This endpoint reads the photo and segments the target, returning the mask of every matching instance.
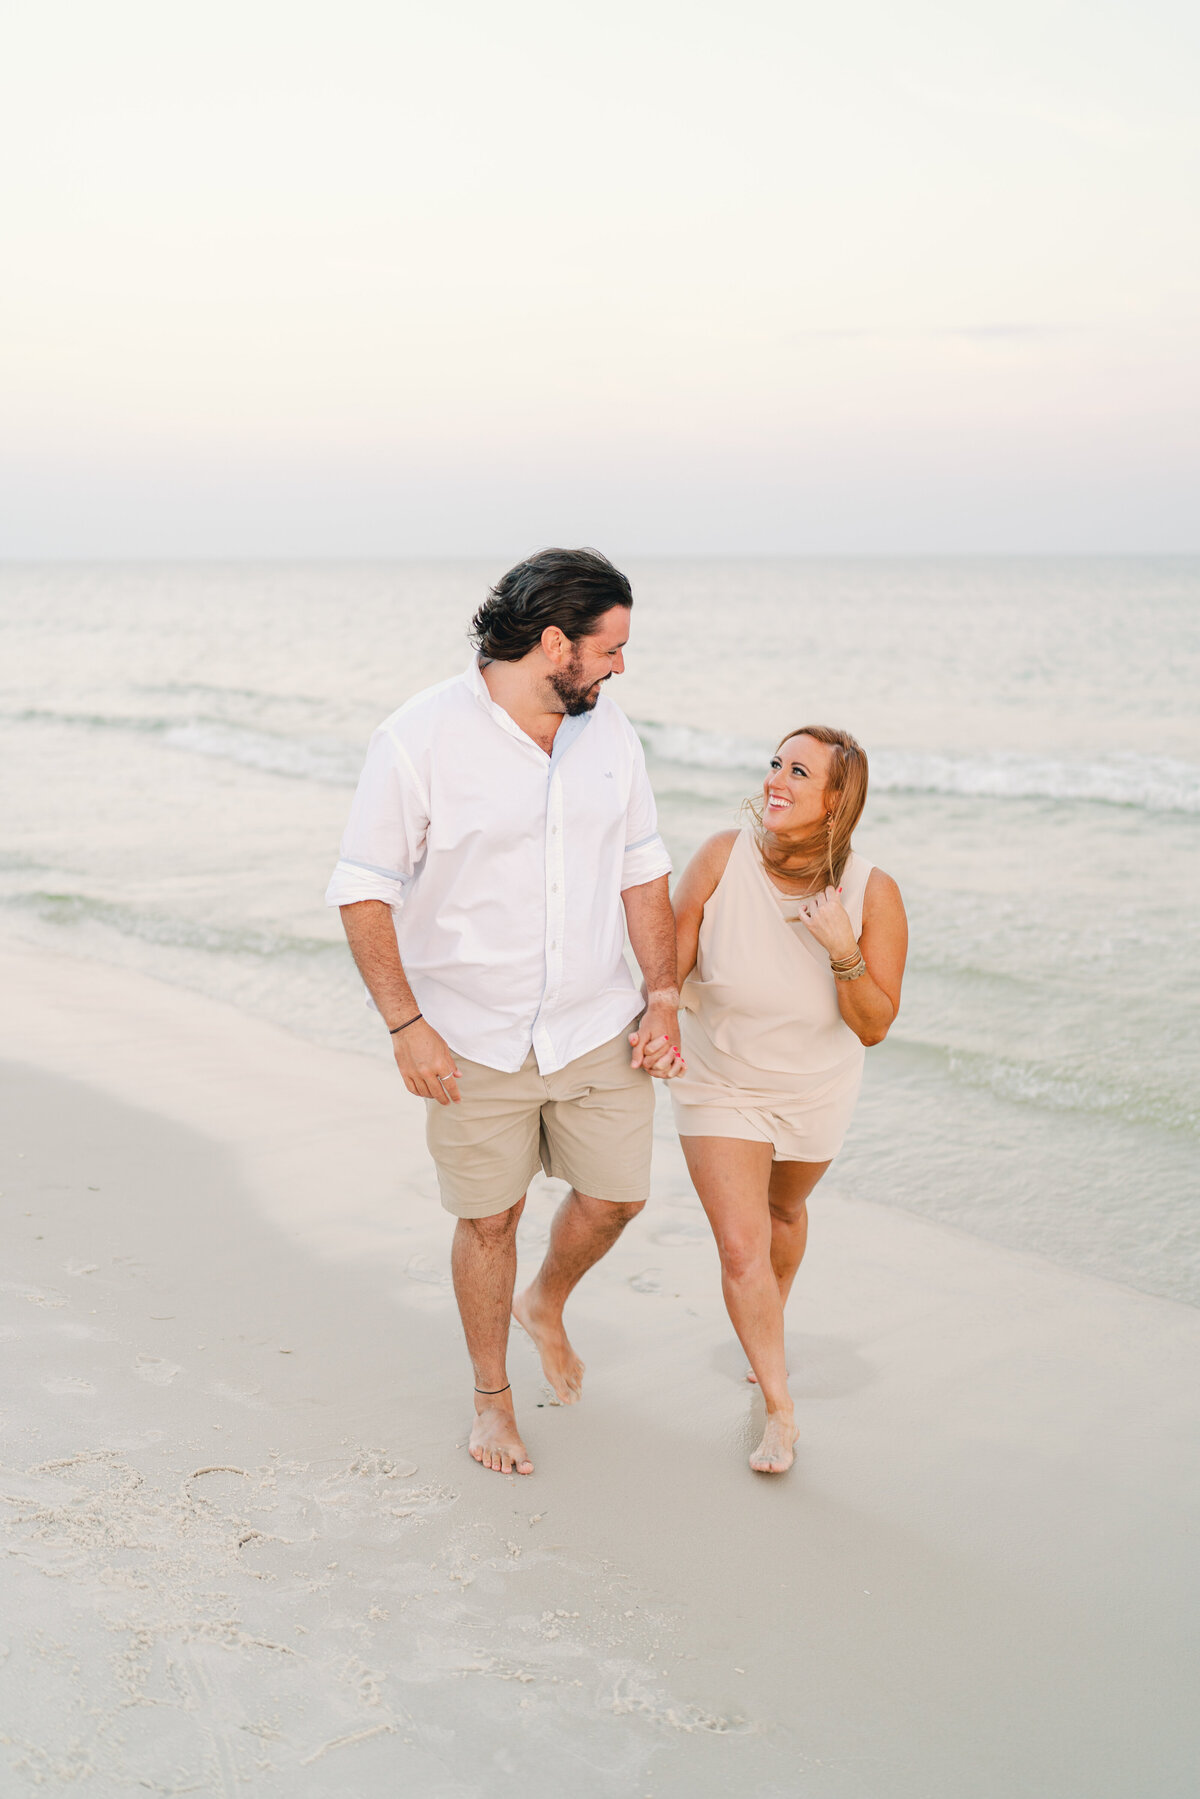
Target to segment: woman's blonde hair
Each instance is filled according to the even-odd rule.
[[[820,878],[837,887],[851,851],[851,838],[864,808],[868,789],[869,767],[865,751],[849,733],[829,726],[806,725],[785,733],[776,750],[795,737],[805,735],[829,747],[831,756],[825,791],[827,818],[807,838],[783,851],[769,847],[761,802],[749,799],[745,804],[754,819],[757,844],[764,863],[771,872],[812,887]]]

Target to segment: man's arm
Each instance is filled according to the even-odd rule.
[[[458,1101],[457,1072],[452,1055],[441,1036],[419,1015],[419,1009],[403,969],[390,909],[382,900],[368,900],[342,905],[339,911],[357,968],[389,1030],[402,1026],[391,1038],[395,1060],[408,1091],[416,1096],[433,1098],[442,1105]]]
[[[637,1031],[631,1035],[632,1065],[669,1079],[682,1071],[682,1062],[676,1053],[679,1041],[678,1020],[679,993],[676,983],[676,931],[668,893],[668,879],[665,874],[649,882],[623,890],[622,895],[630,941],[648,990],[648,1006]]]

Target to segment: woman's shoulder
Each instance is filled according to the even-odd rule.
[[[727,862],[729,856],[735,843],[744,833],[744,827],[728,827],[717,832],[704,841],[697,853],[711,860],[719,859]]]
[[[734,848],[742,832],[737,828],[727,828],[712,835],[699,846],[688,863],[680,884],[686,887],[689,898],[702,904],[710,897],[722,879]]]
[[[714,886],[724,873],[736,844],[744,833],[741,828],[733,827],[716,832],[702,844],[697,852],[697,858],[706,870],[714,875]]]
[[[899,887],[895,879],[875,864],[869,864],[864,893],[864,904],[867,910],[904,908]]]

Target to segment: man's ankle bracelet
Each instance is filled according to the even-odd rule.
[[[494,1396],[509,1389],[512,1383],[506,1383],[502,1388],[493,1390],[486,1390],[475,1387],[475,1392],[483,1396]]]

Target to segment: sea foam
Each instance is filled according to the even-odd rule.
[[[1036,798],[1142,807],[1150,811],[1200,813],[1200,765],[1169,757],[1134,754],[1099,758],[1063,758],[1004,751],[963,754],[881,749],[870,751],[872,791],[1004,799]],[[774,747],[742,736],[707,731],[688,726],[637,721],[636,728],[649,756],[656,762],[761,776]]]
[[[1070,758],[1003,750],[967,753],[900,750],[882,747],[870,751],[871,787],[875,793],[907,793],[1003,800],[1038,799],[1135,807],[1154,812],[1200,813],[1200,765],[1173,757],[1139,754]],[[286,777],[340,786],[354,786],[362,766],[365,747],[328,735],[287,734],[202,715],[184,719],[32,708],[1,715],[15,722],[56,723],[94,731],[118,731],[154,735],[174,750],[224,760]],[[775,746],[766,741],[687,725],[633,721],[652,765],[744,775],[756,786]]]

